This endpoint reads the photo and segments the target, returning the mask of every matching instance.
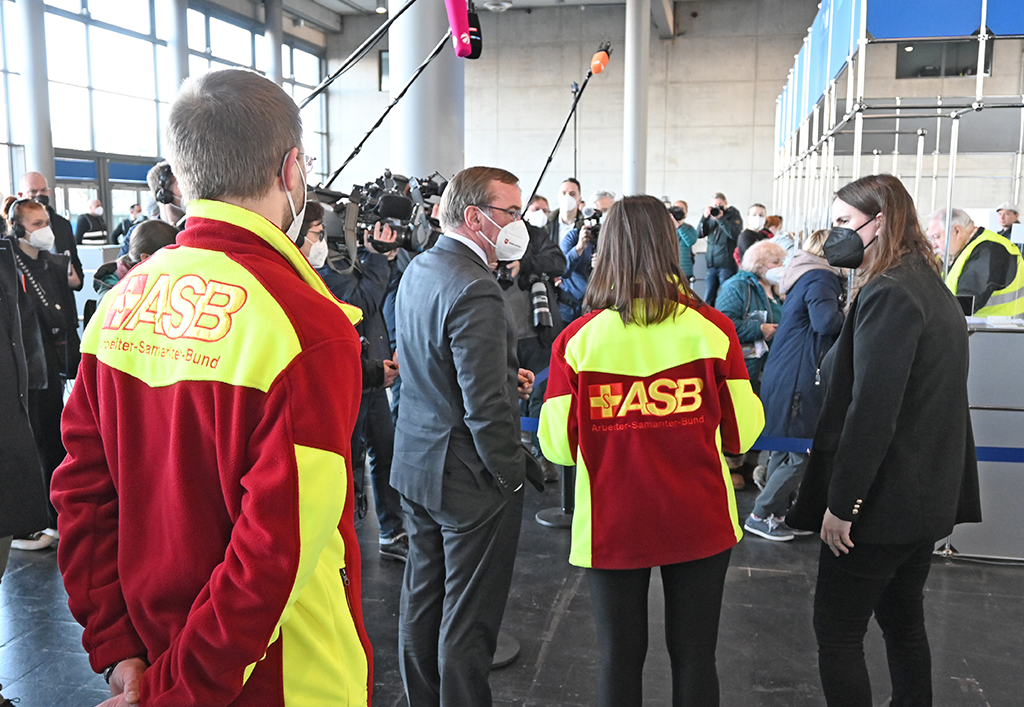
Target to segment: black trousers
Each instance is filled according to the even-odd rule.
[[[52,378],[59,382],[45,389],[29,389],[28,394],[28,408],[40,462],[43,472],[46,490],[48,514],[48,527],[57,529],[57,513],[50,500],[50,486],[54,471],[62,462],[66,455],[61,436],[61,417],[63,409],[63,389],[62,380],[56,373],[51,373]]]
[[[892,690],[891,707],[929,707],[932,703],[930,651],[924,623],[923,590],[930,568],[934,542],[906,545],[880,545],[857,542],[848,554],[836,558],[826,544],[822,543],[814,604],[814,625],[819,651],[819,671],[828,707],[872,707],[871,688],[863,651],[863,641],[871,615],[875,616],[885,639]]]
[[[482,488],[467,469],[446,469],[441,510],[431,510],[402,496],[410,545],[399,606],[399,666],[410,707],[489,707],[492,703],[488,678],[510,586],[521,525],[524,492],[522,488],[506,498],[493,486]]]
[[[699,560],[660,567],[665,597],[665,631],[673,678],[672,707],[716,707],[719,703],[719,688],[715,655],[724,584],[731,550]],[[640,707],[642,703],[642,675],[648,644],[648,594],[651,570],[645,568],[632,570],[587,570],[601,656],[597,704],[601,707]]]

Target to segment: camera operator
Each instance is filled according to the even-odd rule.
[[[699,223],[698,230],[698,237],[707,238],[708,245],[706,255],[707,267],[705,301],[713,307],[715,302],[720,285],[737,272],[738,266],[733,256],[733,252],[737,245],[737,239],[742,228],[742,218],[737,209],[728,205],[725,195],[721,193],[715,193],[712,204],[704,208],[704,214]]]
[[[503,294],[516,328],[519,365],[536,375],[548,368],[551,357],[553,340],[564,327],[557,303],[554,280],[562,275],[566,267],[566,259],[559,248],[548,238],[546,230],[527,223],[529,243],[522,259],[507,264],[503,269],[511,275],[511,282],[498,278],[504,289]],[[546,381],[535,386],[528,400],[521,405],[525,416],[538,418],[546,389]],[[554,467],[542,454],[535,433],[531,433],[532,451],[543,469],[545,481],[556,481],[558,477]]]
[[[379,529],[379,551],[382,557],[405,561],[408,554],[408,537],[405,531],[400,497],[390,484],[390,479],[394,445],[394,426],[385,389],[393,384],[398,374],[398,365],[393,355],[383,314],[383,305],[392,273],[389,261],[397,256],[398,249],[385,250],[386,245],[374,245],[374,239],[381,244],[393,244],[398,236],[387,225],[383,229],[376,223],[372,238],[364,238],[357,251],[357,262],[351,267],[347,253],[328,248],[326,260],[317,270],[332,293],[339,299],[360,308],[364,318],[357,328],[363,342],[363,392],[352,439],[353,468],[356,479],[362,482],[364,455],[368,453],[370,464],[370,477]],[[323,234],[323,208],[317,201],[308,201],[306,208],[306,218],[310,225],[308,233]],[[365,498],[361,483],[357,483],[357,510],[361,510]]]

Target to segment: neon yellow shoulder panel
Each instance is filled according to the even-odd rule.
[[[577,372],[584,370],[634,376],[642,378],[670,368],[703,359],[725,359],[728,352],[729,340],[726,334],[696,311],[681,307],[675,318],[650,327],[632,325],[628,334],[617,312],[606,310],[599,313],[576,333],[566,345],[565,361]]]
[[[156,388],[186,380],[215,381],[267,391],[275,378],[301,350],[294,327],[277,302],[246,269],[221,252],[179,247],[162,250],[132,270],[104,299],[84,335],[81,351],[95,355],[102,363],[133,376]]]

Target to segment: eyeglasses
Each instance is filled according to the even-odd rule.
[[[491,205],[470,204],[473,206],[480,208],[485,208],[492,209],[504,212],[510,216],[513,221],[521,220],[523,216],[523,212],[517,208],[503,208]]]
[[[312,173],[314,164],[316,157],[308,156],[301,152],[298,154],[302,156],[305,172],[307,175]]]

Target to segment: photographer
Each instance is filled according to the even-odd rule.
[[[709,304],[714,306],[719,287],[726,280],[736,274],[738,267],[733,255],[742,226],[742,218],[738,210],[728,205],[725,195],[721,193],[715,193],[712,204],[704,208],[704,214],[699,223],[698,236],[707,239],[706,262],[707,266],[705,300]]]
[[[558,307],[554,306],[557,301],[553,283],[566,269],[566,259],[560,250],[547,236],[546,230],[527,224],[530,240],[522,260],[510,262],[502,269],[511,276],[511,282],[499,274],[499,283],[503,288],[503,295],[516,328],[519,365],[537,375],[546,369],[550,361],[553,341],[564,326]],[[529,399],[523,406],[525,416],[538,418],[547,386],[545,382],[535,386]],[[537,442],[536,434],[532,433],[533,452],[542,466],[545,481],[557,481],[557,473],[552,464],[543,457]]]
[[[566,256],[567,264],[562,279],[559,300],[559,307],[564,323],[568,324],[582,315],[582,302],[593,267],[602,214],[607,212],[615,200],[615,194],[607,191],[598,191],[593,194],[590,206],[583,210],[581,228],[570,230],[560,241],[561,250]]]
[[[369,454],[370,474],[379,529],[379,551],[382,557],[405,562],[408,554],[408,542],[398,493],[389,485],[394,445],[394,426],[385,390],[393,383],[398,374],[398,365],[394,360],[382,311],[391,273],[389,261],[399,253],[396,249],[386,250],[398,237],[386,225],[382,234],[379,222],[375,227],[372,238],[364,238],[360,244],[353,268],[346,253],[329,248],[326,262],[317,270],[332,293],[339,299],[361,308],[364,320],[356,326],[364,345],[363,364],[364,368],[362,397],[352,439],[353,472],[357,480],[362,480],[364,454]],[[306,208],[309,230],[322,232],[323,208],[318,202],[309,201]],[[357,504],[361,503],[365,495],[357,492]]]
[[[693,273],[693,258],[692,247],[698,239],[696,228],[685,222],[688,210],[687,202],[678,199],[668,210],[675,226],[677,238],[679,245],[680,267],[692,286],[694,278]]]

